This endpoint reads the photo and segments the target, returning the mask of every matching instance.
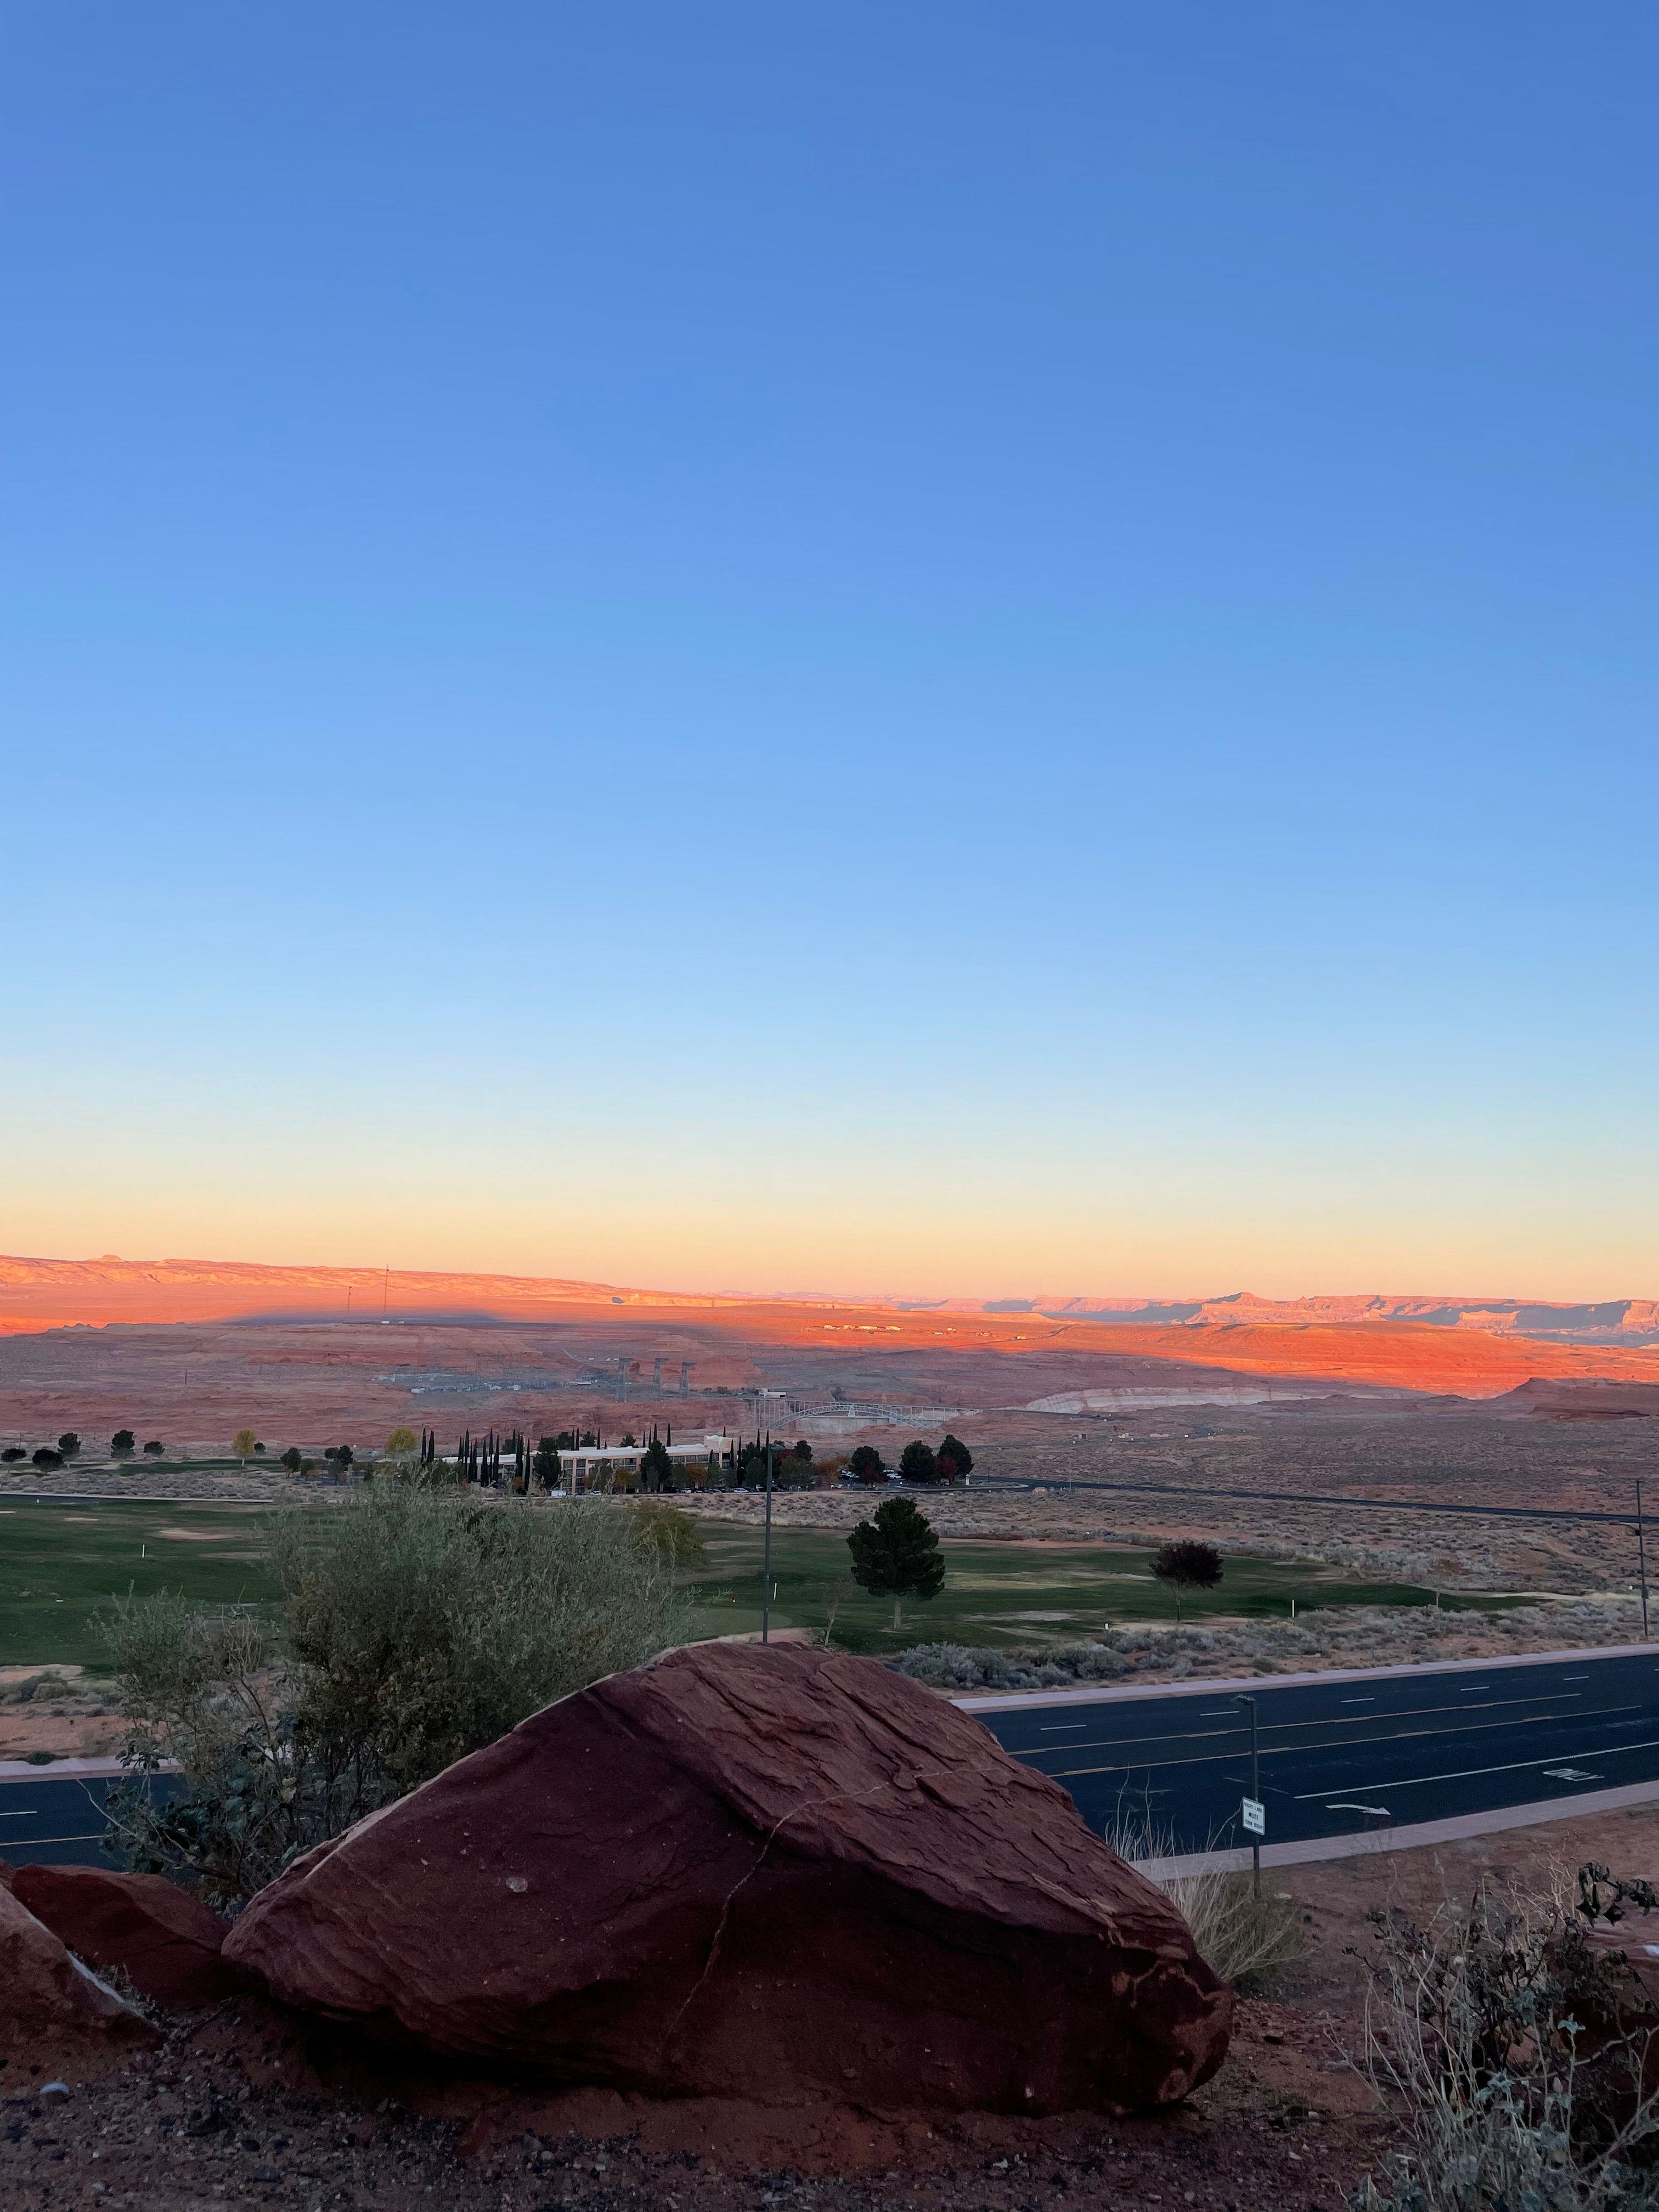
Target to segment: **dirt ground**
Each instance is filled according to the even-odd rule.
[[[1264,1882],[1295,1897],[1305,1917],[1309,1942],[1302,1961],[1289,1975],[1280,1994],[1311,2015],[1346,2016],[1363,1993],[1371,1937],[1367,1914],[1397,1908],[1420,1924],[1446,1899],[1467,1902],[1481,1882],[1542,1895],[1587,1862],[1603,1863],[1615,1875],[1659,1882],[1659,1806],[1644,1806],[1574,1817],[1407,1851],[1376,1853],[1264,1872]],[[1632,1913],[1620,1932],[1634,1944],[1659,1940],[1658,1916]]]
[[[1155,2119],[896,2118],[823,2108],[791,2112],[696,2100],[662,2104],[596,2090],[549,2096],[481,2081],[445,2084],[376,2073],[302,2042],[275,2010],[246,2000],[172,2023],[165,2044],[107,2077],[43,2095],[44,2081],[0,2081],[0,2200],[19,2210],[95,2203],[143,2212],[190,2212],[210,2206],[404,2208],[431,2203],[459,2212],[557,2212],[652,2204],[682,2212],[732,2207],[973,2208],[1010,2212],[1064,2203],[1138,2212],[1143,2208],[1194,2206],[1200,2212],[1336,2212],[1385,2134],[1361,2086],[1327,2046],[1322,2029],[1283,2005],[1247,2004],[1224,2073],[1187,2106]]]
[[[279,2010],[249,1998],[161,2022],[165,2041],[106,2075],[46,2093],[49,2063],[0,2074],[0,2201],[23,2212],[94,2203],[143,2212],[181,2212],[237,2204],[307,2212],[340,2206],[379,2212],[431,2203],[460,2212],[609,2212],[649,2204],[672,2212],[723,2212],[730,2207],[886,2212],[937,2206],[963,2212],[1049,2212],[1075,2207],[1120,2212],[1338,2212],[1389,2142],[1389,2125],[1354,2066],[1373,1941],[1368,1913],[1397,1905],[1419,1918],[1485,1880],[1540,1889],[1590,1858],[1626,1875],[1659,1875],[1659,1808],[1644,1808],[1510,1831],[1415,1851],[1364,1856],[1267,1874],[1303,1910],[1308,1948],[1270,2000],[1242,2001],[1232,2051],[1218,2077],[1179,2109],[1154,2119],[897,2118],[823,2108],[789,2112],[696,2100],[663,2104],[592,2090],[550,2094],[495,2081],[426,2078],[302,2035]]]
[[[45,1749],[58,1757],[104,1755],[119,1750],[126,1729],[115,1709],[110,1686],[90,1681],[81,1666],[66,1664],[46,1669],[21,1666],[0,1667],[0,1759],[17,1759]],[[14,1702],[20,1686],[34,1686],[27,1702]]]

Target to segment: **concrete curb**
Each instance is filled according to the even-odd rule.
[[[1000,1692],[970,1692],[951,1697],[951,1703],[968,1711],[1010,1711],[1062,1704],[1129,1702],[1156,1698],[1267,1693],[1277,1689],[1366,1680],[1410,1678],[1573,1662],[1583,1662],[1647,1656],[1659,1667],[1659,1644],[1637,1644],[1528,1652],[1453,1661],[1406,1662],[1373,1668],[1328,1669],[1234,1678],[1206,1678],[1124,1686],[1077,1686]]]
[[[129,1771],[117,1756],[54,1757],[47,1763],[36,1763],[25,1759],[0,1759],[0,1783],[15,1780],[48,1780],[90,1776],[103,1777],[124,1774]],[[156,1771],[178,1771],[175,1762],[163,1761]]]
[[[1262,1846],[1261,1856],[1263,1868],[1304,1864],[1361,1856],[1373,1856],[1601,1812],[1659,1802],[1659,1780],[1626,1787],[1504,1808],[1441,1820],[1376,1829],[1364,1833]],[[1133,1863],[1151,1879],[1160,1881],[1206,1871],[1243,1871],[1252,1867],[1250,1850],[1237,1849]]]

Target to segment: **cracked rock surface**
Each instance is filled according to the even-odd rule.
[[[564,1699],[296,1865],[252,1900],[224,1949],[283,2003],[441,2058],[506,2065],[521,2077],[678,2095],[752,2096],[760,2077],[774,2105],[833,2100],[878,2111],[1136,2112],[1175,2102],[1212,2074],[1226,2051],[1232,2003],[1169,1901],[1089,1831],[1060,1788],[1015,1763],[969,1716],[875,1663],[801,1646],[692,1646]]]

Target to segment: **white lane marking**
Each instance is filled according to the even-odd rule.
[[[1343,1698],[1340,1702],[1344,1705],[1368,1705],[1376,1703],[1375,1698],[1361,1697]]]
[[[87,1841],[100,1841],[105,1832],[101,1830],[68,1836],[58,1836],[23,1839],[26,1847],[32,1850],[39,1846]]]
[[[1085,1728],[1090,1724],[1085,1720],[1072,1723],[1042,1724],[1040,1732],[1060,1732]]]
[[[1326,1810],[1346,1809],[1356,1810],[1363,1814],[1389,1817],[1389,1808],[1366,1805],[1349,1801],[1334,1801],[1326,1807]]]
[[[1430,1719],[1443,1714],[1464,1714],[1475,1710],[1494,1711],[1517,1705],[1579,1702],[1578,1692],[1540,1692],[1517,1697],[1493,1699],[1488,1707],[1478,1709],[1459,1706],[1390,1708],[1387,1712],[1354,1715],[1354,1719],[1372,1718],[1386,1722]],[[1187,1729],[1167,1729],[1143,1735],[1097,1740],[1087,1745],[1058,1748],[1086,1749],[1127,1748],[1144,1744],[1194,1742],[1201,1740],[1202,1732]],[[1323,1725],[1347,1725],[1346,1719],[1325,1713],[1303,1720],[1262,1720],[1261,1733],[1284,1735]],[[1651,1710],[1640,1705],[1600,1708],[1594,1717],[1600,1719],[1609,1713]],[[1200,1718],[1236,1717],[1212,1709],[1199,1713]],[[1555,1716],[1528,1715],[1523,1724]],[[1486,1723],[1476,1725],[1510,1726],[1516,1723]],[[1407,1732],[1437,1734],[1443,1731],[1431,1729]],[[1294,1749],[1295,1746],[1285,1745],[1279,1750]]]
[[[1466,1696],[1471,1694],[1477,1694],[1490,1689],[1491,1684],[1480,1684],[1461,1688],[1459,1692],[1460,1696]]]
[[[1582,1674],[1563,1677],[1563,1680],[1567,1682],[1585,1681],[1590,1679],[1589,1674]]]
[[[1568,1781],[1584,1781],[1604,1778],[1601,1774],[1569,1766],[1543,1769],[1544,1773],[1551,1778],[1559,1778]]]
[[[1389,1778],[1390,1788],[1413,1787],[1501,1772],[1545,1767],[1545,1759],[1507,1763],[1475,1769],[1457,1771],[1418,1778]],[[1620,1756],[1643,1748],[1659,1748],[1659,1738],[1640,1743],[1610,1748]],[[1296,1802],[1325,1798],[1326,1791],[1319,1790],[1298,1795]]]
[[[21,1811],[14,1812],[0,1813],[0,1819],[15,1819],[36,1817],[36,1808],[26,1808]]]
[[[1435,1727],[1399,1730],[1365,1740],[1361,1748],[1411,1741],[1416,1738],[1448,1739],[1457,1734],[1480,1734],[1538,1725],[1565,1716],[1528,1714],[1504,1722],[1480,1721],[1468,1727]],[[1042,1770],[1055,1780],[1082,1774],[1211,1763],[1237,1754],[1207,1750],[1185,1758],[1169,1755],[1136,1758],[1079,1769]],[[1162,1743],[1194,1745],[1207,1740],[1200,1733],[1189,1731],[1184,1735],[1100,1740],[1079,1746],[1051,1747],[1067,1751],[1107,1749],[1130,1751]],[[1353,1746],[1338,1738],[1316,1744],[1263,1744],[1261,1757],[1298,1757]],[[1478,1708],[1454,1707],[1403,1711],[1356,1717],[1369,1717],[1391,1722],[1451,1713],[1466,1715]],[[1608,1713],[1625,1709],[1611,1708],[1587,1716],[1570,1717],[1583,1721],[1607,1722]],[[1032,1747],[1012,1755],[1027,1759],[1047,1754],[1043,1747]],[[1282,1730],[1321,1723],[1277,1723]],[[1639,1708],[1643,1717],[1629,1724],[1646,1724],[1647,1711]],[[1499,1700],[1492,1710],[1510,1703],[1530,1700]],[[1334,1720],[1328,1724],[1346,1725]]]

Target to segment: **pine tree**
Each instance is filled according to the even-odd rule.
[[[871,1520],[860,1522],[848,1540],[854,1582],[872,1595],[894,1596],[894,1629],[902,1627],[902,1602],[906,1595],[929,1601],[945,1586],[945,1571],[935,1531],[912,1499],[902,1496],[885,1498]]]

